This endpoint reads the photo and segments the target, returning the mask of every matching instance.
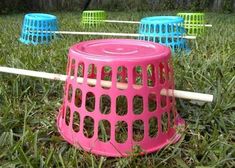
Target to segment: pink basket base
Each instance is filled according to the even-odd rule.
[[[74,132],[71,127],[68,127],[64,121],[61,116],[64,112],[62,107],[59,111],[59,114],[57,120],[57,127],[59,128],[63,128],[63,130],[58,130],[63,138],[69,143],[74,146],[85,151],[95,154],[104,156],[115,157],[123,157],[130,156],[132,152],[131,150],[130,152],[129,146],[133,146],[134,147],[136,145],[140,146],[144,146],[149,150],[145,151],[144,147],[142,152],[138,153],[140,155],[148,153],[156,152],[164,147],[178,142],[178,141],[181,137],[181,134],[176,131],[178,126],[179,127],[181,131],[183,127],[183,130],[185,126],[185,122],[179,115],[176,121],[176,125],[175,123],[176,128],[173,128],[166,133],[168,134],[160,134],[161,138],[153,140],[153,138],[148,137],[142,141],[146,143],[137,143],[133,141],[131,144],[123,144],[106,142],[102,142],[98,141],[88,142],[86,137],[83,136],[83,134],[75,133]],[[96,146],[96,148],[92,150],[92,146]],[[127,151],[125,152],[119,152],[121,151]],[[147,143],[150,142],[151,140],[151,143]]]

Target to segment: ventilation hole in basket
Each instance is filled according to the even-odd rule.
[[[172,37],[168,37],[167,39],[168,43],[172,44],[170,43],[172,43]],[[170,48],[171,46],[171,48],[175,47],[171,45]]]
[[[84,125],[83,132],[84,136],[88,138],[92,138],[94,134],[94,119],[88,116],[87,115],[84,119]]]
[[[75,74],[75,61],[76,60],[72,59],[70,67],[70,76],[74,76]]]
[[[161,96],[161,107],[164,108],[166,106],[167,102],[167,97],[165,96]]]
[[[157,108],[157,103],[156,94],[154,93],[150,93],[148,97],[148,110],[151,112],[155,111]]]
[[[146,24],[145,31],[147,33],[148,33],[150,29],[149,28],[149,24]]]
[[[148,41],[154,42],[154,37],[152,36],[150,36]]]
[[[74,111],[73,118],[73,129],[75,132],[79,132],[80,128],[80,116],[78,112],[76,111]]]
[[[170,62],[168,62],[165,67],[165,78],[168,82],[170,78],[169,75],[171,74],[169,74],[171,70],[170,68],[172,63]],[[173,81],[173,80],[172,79],[172,81]]]
[[[150,33],[154,33],[155,32],[154,29],[154,24],[151,24],[150,27]]]
[[[110,140],[111,130],[110,122],[106,120],[101,120],[99,123],[98,133],[98,137],[100,141],[105,142],[109,141]]]
[[[178,34],[179,36],[180,30],[179,28],[180,24],[176,24],[174,25],[173,25],[172,29],[172,33],[176,35],[177,38]]]
[[[31,35],[29,35],[29,39],[30,41],[33,40],[33,36]]]
[[[174,86],[174,75],[172,67],[172,63],[168,63],[168,71],[167,75],[168,81],[169,82],[171,86],[169,87]],[[185,47],[182,45],[183,46],[178,46],[181,48]],[[179,47],[176,46],[175,48],[177,49]]]
[[[31,36],[32,41],[36,42],[41,41],[41,37],[36,38],[38,37],[34,35]]]
[[[107,84],[105,86],[102,84],[103,82],[101,83],[102,87],[102,88],[107,89],[109,89],[112,85],[111,80],[112,82],[112,68],[109,66],[104,66],[103,68],[102,66],[101,79],[103,81],[110,81],[108,82],[104,82]]]
[[[160,31],[159,26],[159,25],[155,25],[155,33],[159,33],[159,29]]]
[[[92,92],[88,92],[86,95],[86,107],[87,111],[91,112],[94,111],[95,107],[95,96]]]
[[[166,37],[161,37],[161,43],[166,43]]]
[[[153,87],[155,84],[155,72],[154,65],[150,64],[147,66],[147,77],[148,81],[147,85],[151,87]]]
[[[149,136],[152,138],[157,136],[158,132],[158,121],[156,117],[151,117],[149,120]]]
[[[162,25],[161,27],[161,31],[162,33],[166,33],[166,25]]]
[[[133,110],[134,114],[141,114],[143,111],[143,97],[138,95],[137,95],[133,97]]]
[[[175,43],[180,42],[179,39],[179,38],[180,37],[176,36],[178,38],[174,38],[170,41],[173,41]]]
[[[38,27],[41,28],[42,26],[42,22],[40,21],[38,21]],[[37,32],[40,33],[42,32]]]
[[[166,132],[168,129],[168,113],[166,112],[164,112],[161,117],[161,118],[162,132]]]
[[[154,42],[159,43],[160,41],[160,37],[154,37]]]
[[[191,22],[191,19],[189,15],[186,15],[186,19],[184,20],[187,20]]]
[[[72,86],[73,85],[69,84],[68,91],[68,101],[71,102],[72,98],[73,91]]]
[[[35,38],[35,36],[29,36],[29,39],[36,43],[40,43],[43,42],[43,37],[38,36],[40,37],[37,38],[39,39]]]
[[[169,24],[165,27],[167,27],[167,32],[170,33],[172,32],[172,28],[170,24]]]
[[[78,87],[75,92],[75,106],[79,108],[81,107],[82,103],[82,92]]]
[[[145,30],[145,24],[141,24],[140,32],[141,30],[142,34]]]
[[[121,116],[126,115],[128,110],[128,104],[126,96],[121,96],[123,95],[119,96],[116,98],[116,113]]]
[[[141,66],[135,66],[133,69],[133,84],[136,86],[134,88],[136,89],[140,89],[142,87],[143,83],[142,68]]]
[[[143,33],[144,27],[146,25],[143,24],[141,24],[141,29],[140,29]]]
[[[127,89],[128,85],[128,72],[127,68],[123,66],[119,66],[117,70],[117,82],[116,86],[117,85],[116,87],[121,90],[126,89]]]
[[[102,95],[100,98],[100,112],[103,114],[109,114],[111,110],[111,101],[110,96],[106,95]]]
[[[164,65],[165,64],[161,63],[159,65],[159,76],[160,84],[164,84],[165,82],[165,72]]]
[[[128,124],[124,121],[118,121],[115,127],[115,138],[116,142],[121,143],[125,143],[126,139],[127,141],[128,135]]]
[[[29,39],[29,35],[24,35],[27,37],[25,37],[28,41]],[[29,29],[29,31],[30,31],[30,30]]]
[[[84,77],[84,64],[85,63],[81,62],[78,64],[77,77]]]
[[[94,64],[90,64],[88,67],[88,78],[89,78],[88,81],[87,80],[88,84],[88,86],[93,87],[96,85],[96,80],[93,82],[94,81],[90,82],[89,81],[92,81],[90,80],[89,79],[96,79],[97,74],[97,69],[95,65]]]
[[[170,127],[172,127],[173,128],[175,124],[175,109],[171,109],[170,114]]]
[[[172,32],[175,33],[179,33],[180,32],[179,27],[181,25],[177,25],[177,24],[172,27]]]
[[[140,35],[142,36],[139,36],[139,40],[145,40],[145,39],[144,35]]]
[[[133,125],[132,129],[133,127],[133,140],[138,142],[142,140],[143,140],[144,136],[144,124],[142,120],[136,120],[135,122],[134,120],[132,127]]]
[[[146,40],[147,42],[149,37],[148,36],[144,36],[143,40],[144,38],[145,42]]]
[[[66,110],[65,122],[67,126],[69,125],[70,121],[70,112],[71,112],[69,107],[67,107]]]

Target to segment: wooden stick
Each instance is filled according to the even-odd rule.
[[[130,21],[116,20],[103,20],[104,22],[111,23],[127,23],[134,24],[138,24],[141,22],[139,21]]]
[[[126,36],[133,37],[137,37],[141,36],[139,34],[123,33],[114,33],[98,32],[80,32],[64,31],[56,31],[52,33],[60,34],[64,34],[79,35],[93,35],[108,36],[121,36],[125,37]]]
[[[116,20],[103,20],[104,22],[109,23],[124,23],[137,24],[142,23],[139,21],[130,21]],[[210,24],[193,24],[199,26],[212,27],[212,25]]]
[[[206,24],[203,26],[208,27],[212,27],[212,25],[210,24]]]
[[[210,24],[184,24],[187,26],[201,26],[208,27],[212,27],[212,25]]]
[[[114,33],[98,32],[80,32],[64,31],[55,31],[52,33],[59,34],[64,34],[79,35],[94,35],[109,36],[114,36],[129,37],[135,37],[144,36],[140,34],[122,33]],[[186,36],[179,36],[181,39],[181,37],[187,39],[196,39],[196,36],[188,36],[184,35]],[[45,33],[47,33],[47,31],[42,31]],[[176,38],[178,37],[173,37]]]
[[[3,67],[0,66],[0,72],[8,73],[13,74],[24,75],[33,77],[37,77],[41,78],[54,80],[65,81],[68,77],[68,76],[60,74],[49,73],[45,72],[35,71],[20,69],[15,68]],[[173,96],[179,98],[195,100],[208,102],[212,102],[213,100],[213,95],[200,93],[186,91],[167,89],[162,89],[160,93],[161,95],[166,96]],[[107,81],[101,80],[101,86],[106,87],[110,87],[112,86],[112,82],[111,81]],[[122,89],[126,89],[128,85],[129,84],[117,82],[117,88]],[[92,79],[88,78],[86,82],[90,85],[96,85],[96,79]],[[80,77],[77,77],[77,82],[79,83],[83,83],[84,78]],[[141,87],[141,85],[134,85],[133,87],[137,89]],[[70,78],[73,79],[73,77]]]

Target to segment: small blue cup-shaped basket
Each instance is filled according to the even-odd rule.
[[[51,40],[55,38],[55,31],[59,30],[58,29],[57,20],[56,16],[48,14],[38,13],[29,13],[24,16],[24,18],[21,35],[20,40],[22,43],[29,44],[35,44],[33,45],[42,44],[48,44]]]
[[[173,52],[177,51],[188,50],[188,48],[186,44],[186,39],[183,38],[186,32],[183,26],[184,22],[183,18],[175,16],[155,16],[153,17],[148,17],[141,19],[139,31],[140,36],[139,37],[140,40],[143,40],[156,42],[167,46],[171,48]]]

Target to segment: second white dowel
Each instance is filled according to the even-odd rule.
[[[124,23],[135,24],[139,24],[142,22],[138,21],[132,21],[118,20],[103,20],[104,22],[109,23]],[[212,27],[212,25],[210,24],[194,24],[195,26],[199,26]]]

